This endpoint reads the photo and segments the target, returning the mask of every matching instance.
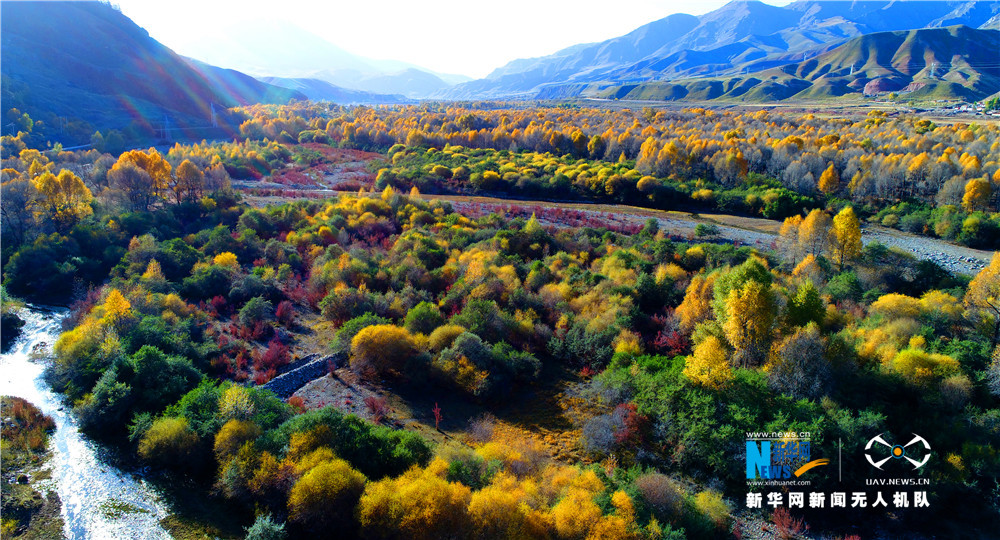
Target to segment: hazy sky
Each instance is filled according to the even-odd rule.
[[[123,12],[155,38],[181,54],[197,58],[204,56],[196,44],[198,33],[215,32],[246,20],[268,21],[286,19],[352,53],[370,58],[400,60],[440,72],[461,74],[478,78],[513,59],[546,55],[573,44],[599,41],[624,34],[642,25],[674,13],[703,14],[724,5],[727,0],[575,0],[503,0],[490,2],[459,0],[370,0],[366,1],[278,0],[216,1],[212,0],[116,0]],[[767,0],[772,5],[787,5],[791,0]]]

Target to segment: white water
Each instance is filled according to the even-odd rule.
[[[158,523],[169,514],[166,505],[154,488],[142,479],[117,468],[102,458],[99,447],[84,437],[69,409],[42,379],[45,366],[29,359],[33,350],[43,351],[46,358],[59,334],[61,321],[67,316],[66,310],[32,307],[19,314],[26,321],[21,334],[9,353],[0,356],[0,394],[25,398],[55,420],[56,430],[49,440],[53,455],[48,465],[52,471],[52,480],[40,481],[40,491],[46,491],[45,484],[51,483],[61,499],[65,536],[71,540],[138,539],[169,539],[170,535]]]

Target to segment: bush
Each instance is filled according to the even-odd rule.
[[[271,302],[259,296],[250,299],[239,312],[238,318],[242,325],[248,327],[252,327],[255,323],[269,320],[273,313],[273,308]]]
[[[199,441],[198,435],[190,428],[187,420],[183,418],[169,417],[163,417],[155,421],[140,441],[138,448],[139,455],[144,459],[151,462],[166,466],[190,468],[192,459],[195,455]]]
[[[695,232],[696,237],[707,237],[716,236],[720,234],[720,230],[718,226],[714,224],[700,223],[696,225]]]
[[[730,506],[722,499],[722,495],[718,492],[710,489],[697,494],[694,499],[694,507],[719,530],[725,530],[728,526],[730,518]]]
[[[246,535],[245,540],[285,540],[287,536],[285,529],[285,524],[274,521],[270,515],[258,515],[252,526],[246,529]]]
[[[639,477],[635,481],[635,486],[645,502],[649,505],[660,519],[664,521],[673,521],[682,514],[684,507],[684,494],[681,485],[667,476],[659,473],[652,472]]]
[[[417,343],[406,329],[393,325],[377,325],[364,328],[354,336],[351,342],[351,353],[350,364],[353,369],[359,372],[379,376],[393,374],[402,375],[406,370],[407,362],[418,353]]]
[[[465,332],[465,328],[457,325],[450,324],[437,327],[430,335],[428,342],[430,350],[434,352],[439,352],[444,349],[451,346],[454,341],[457,337]]]
[[[412,333],[430,334],[444,322],[444,320],[437,306],[425,301],[418,304],[409,310],[405,318],[404,323],[405,328]]]
[[[390,320],[376,315],[372,313],[364,313],[366,314],[351,319],[344,323],[336,333],[331,345],[334,352],[346,354],[350,352],[352,342],[355,336],[362,330],[370,326],[391,324]]]
[[[362,529],[362,536],[366,538],[428,540],[442,538],[464,538],[471,532],[467,510],[471,497],[471,490],[462,484],[451,483],[427,470],[416,470],[396,479],[388,479],[369,484],[361,498],[358,507],[358,516]]]
[[[215,437],[214,452],[218,462],[223,463],[229,458],[235,455],[240,448],[246,443],[255,440],[261,433],[260,428],[255,424],[249,421],[232,419],[225,423]]]
[[[265,445],[277,451],[287,446],[293,434],[315,431],[317,445],[328,446],[337,455],[350,463],[368,478],[377,479],[390,475],[399,475],[414,465],[425,465],[431,454],[430,446],[417,433],[396,430],[382,426],[378,426],[352,415],[346,416],[332,407],[308,411],[289,419],[275,431],[265,435]]]
[[[316,466],[307,472],[295,483],[290,492],[288,501],[289,519],[307,529],[319,533],[332,533],[336,527],[348,527],[353,524],[352,512],[365,488],[366,478],[342,459],[335,459]]]

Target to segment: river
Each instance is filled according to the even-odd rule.
[[[119,469],[108,460],[100,446],[87,439],[79,430],[77,422],[60,395],[52,391],[43,379],[44,364],[32,359],[32,351],[45,352],[41,357],[46,358],[60,332],[61,321],[67,316],[67,310],[30,307],[19,314],[26,321],[21,335],[8,353],[0,357],[0,394],[25,398],[55,420],[56,429],[49,442],[53,455],[48,464],[52,473],[52,480],[40,480],[35,488],[43,493],[53,488],[61,498],[65,537],[72,539],[170,539],[170,535],[160,526],[160,520],[169,515],[167,504],[154,487],[139,476]]]

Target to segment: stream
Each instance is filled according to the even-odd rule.
[[[170,539],[170,535],[159,524],[169,513],[167,505],[154,487],[139,476],[119,469],[107,459],[105,450],[87,438],[79,431],[77,421],[60,395],[52,391],[43,378],[44,364],[32,358],[32,353],[43,358],[49,357],[52,345],[61,331],[61,323],[68,313],[67,309],[30,306],[19,314],[25,322],[21,335],[8,353],[0,356],[0,394],[25,398],[55,420],[56,428],[50,439],[51,458],[47,466],[51,471],[51,480],[39,480],[34,488],[43,493],[50,489],[57,492],[61,500],[65,537],[71,539]]]

